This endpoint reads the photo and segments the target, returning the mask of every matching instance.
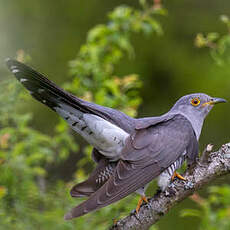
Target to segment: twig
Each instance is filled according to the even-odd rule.
[[[213,144],[208,144],[204,150],[201,156],[200,161],[202,163],[207,163],[209,158],[209,155],[213,149],[214,144],[213,146]]]

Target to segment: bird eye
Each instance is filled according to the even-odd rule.
[[[191,104],[194,106],[198,106],[200,103],[200,102],[199,98],[194,98],[191,100]]]

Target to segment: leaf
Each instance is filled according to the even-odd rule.
[[[209,33],[207,36],[207,38],[208,42],[212,42],[217,40],[219,38],[219,34],[214,32],[213,33]]]
[[[186,217],[190,216],[197,217],[201,218],[202,216],[202,215],[201,211],[194,209],[185,209],[181,211],[180,214],[181,217]]]

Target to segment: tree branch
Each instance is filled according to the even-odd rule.
[[[211,181],[212,181],[218,177],[230,173],[230,143],[224,145],[216,152],[209,152],[208,150],[211,148],[206,148],[205,152],[206,156],[201,158],[203,161],[198,161],[192,170],[186,170],[184,177],[188,180],[184,181],[175,180],[171,187],[166,190],[166,192],[160,192],[150,199],[148,204],[142,206],[138,214],[134,214],[132,213],[128,216],[118,221],[115,225],[110,228],[113,230],[130,230],[137,229],[146,230],[155,223],[167,213],[173,207],[178,203],[194,193],[194,191],[201,189]]]

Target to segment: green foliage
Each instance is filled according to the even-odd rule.
[[[52,136],[48,135],[36,130],[31,127],[34,114],[20,112],[23,102],[31,99],[17,81],[1,83],[0,98],[0,173],[0,229],[22,230],[31,229],[53,229],[57,230],[82,229],[104,229],[112,224],[112,218],[119,218],[135,206],[138,198],[130,196],[117,204],[105,208],[97,212],[70,222],[64,222],[63,215],[72,207],[83,200],[70,198],[68,191],[74,184],[61,181],[50,183],[47,179],[47,169],[49,165],[60,162],[68,157],[69,152],[78,152],[78,147],[69,131],[67,124],[61,120],[56,126]],[[135,74],[119,77],[114,74],[114,68],[125,56],[134,57],[134,48],[131,43],[132,36],[137,33],[148,35],[153,33],[162,34],[162,30],[155,18],[155,14],[165,14],[162,8],[149,7],[145,1],[141,1],[143,9],[139,10],[126,6],[120,6],[109,14],[109,22],[105,25],[99,25],[89,31],[86,44],[81,47],[78,57],[70,63],[70,70],[74,79],[64,85],[67,89],[87,100],[92,100],[97,103],[119,109],[132,116],[136,116],[136,111],[141,101],[138,91],[142,85],[139,77]],[[76,176],[78,182],[86,177],[86,173],[83,169],[85,165],[91,162],[90,157],[91,147],[85,147],[85,157],[79,161]],[[17,58],[21,60],[25,57],[21,50]]]
[[[199,229],[212,230],[229,230],[230,228],[230,220],[229,222],[230,214],[230,206],[229,202],[230,198],[230,186],[228,185],[225,185],[221,186],[214,186],[209,188],[209,192],[210,194],[206,200],[202,198],[197,195],[194,196],[193,199],[198,205],[200,209],[186,209],[181,212],[181,216],[185,217],[187,216],[191,216],[200,218],[201,223]]]
[[[62,153],[68,147],[69,151],[77,151],[76,146],[70,136],[63,137],[60,133],[56,133],[54,138],[37,131],[29,127],[33,116],[30,114],[22,114],[17,112],[17,108],[22,99],[26,99],[25,94],[21,92],[22,87],[15,81],[14,82],[2,84],[0,98],[0,150],[0,168],[1,172],[0,179],[0,220],[1,222],[0,229],[32,229],[30,228],[39,229],[40,227],[35,225],[44,225],[45,230],[46,219],[43,219],[43,210],[50,212],[51,209],[55,210],[55,195],[46,191],[46,168],[47,164],[56,163],[66,157]],[[59,187],[56,185],[52,189],[58,192]],[[62,196],[67,195],[66,190],[63,188]],[[62,205],[61,199],[60,202],[59,212]],[[39,221],[44,223],[37,223]]]
[[[107,24],[97,26],[89,31],[86,42],[81,48],[80,51],[75,60],[70,62],[70,71],[74,78],[74,80],[70,83],[66,83],[65,87],[74,94],[81,95],[83,99],[97,103],[106,106],[118,109],[131,116],[136,116],[137,110],[141,102],[141,99],[139,95],[140,88],[142,84],[138,75],[132,74],[120,77],[114,75],[115,66],[127,55],[131,58],[135,57],[133,48],[131,41],[132,36],[137,33],[141,33],[145,35],[149,35],[155,32],[156,34],[161,35],[162,33],[162,28],[154,16],[157,15],[165,15],[166,11],[162,8],[155,8],[142,1],[141,4],[143,8],[141,11],[127,6],[120,6],[116,8],[111,12],[108,15],[109,20]],[[90,155],[90,151],[85,151],[85,157],[80,161],[78,165],[80,169],[89,162]]]
[[[210,49],[210,53],[212,57],[218,65],[230,64],[230,20],[227,15],[222,15],[219,19],[223,22],[227,29],[227,34],[223,35],[222,36],[217,33],[210,33],[206,35],[206,36],[201,33],[197,34],[195,41],[195,45],[200,48],[205,47],[209,47]]]
[[[82,46],[78,55],[77,58],[70,63],[70,70],[75,80],[69,84],[66,84],[66,87],[73,92],[97,103],[122,110],[132,116],[135,116],[137,108],[140,103],[140,98],[138,94],[141,83],[136,74],[132,74],[121,78],[114,76],[115,65],[126,55],[130,57],[134,57],[134,47],[132,46],[131,39],[135,33],[142,33],[148,35],[153,33],[162,34],[162,30],[160,25],[153,16],[156,14],[163,14],[162,11],[149,8],[152,10],[139,10],[126,6],[120,6],[110,13],[109,14],[109,22],[104,25],[99,25],[89,31],[87,38],[86,44]]]

